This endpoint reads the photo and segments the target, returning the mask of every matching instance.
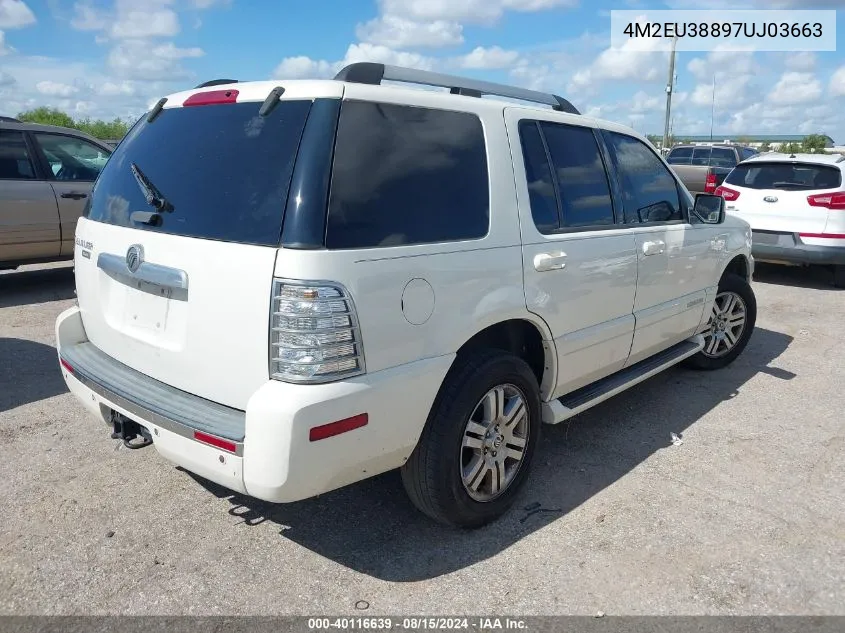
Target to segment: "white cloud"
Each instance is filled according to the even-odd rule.
[[[180,31],[179,18],[173,10],[168,8],[148,10],[141,9],[126,11],[119,16],[117,21],[111,26],[110,35],[116,39],[170,37],[177,35]]]
[[[273,74],[274,78],[289,79],[300,79],[307,78],[312,79],[325,78],[329,78],[334,75],[333,64],[326,61],[314,60],[306,56],[284,58],[281,63],[277,66]]]
[[[74,14],[70,22],[72,28],[83,31],[98,31],[104,29],[109,24],[105,14],[87,2],[77,2],[74,6]]]
[[[190,0],[191,4],[198,9],[206,9],[211,8],[215,6],[223,6],[231,4],[231,0]]]
[[[78,92],[78,88],[72,85],[51,81],[41,81],[36,84],[36,90],[43,95],[64,97],[68,97]]]
[[[98,92],[100,95],[108,97],[121,95],[126,96],[135,96],[138,92],[137,85],[130,81],[123,81],[117,82],[107,81],[99,87]]]
[[[793,105],[810,103],[820,98],[823,92],[821,81],[812,73],[805,73],[790,71],[784,73],[767,97],[767,101],[773,104],[784,105]]]
[[[815,69],[817,60],[816,54],[808,51],[796,52],[786,54],[785,63],[786,68],[796,71],[811,71]]]
[[[373,62],[429,70],[433,69],[435,63],[433,59],[414,52],[397,51],[387,47],[365,43],[350,45],[343,59],[332,62],[324,60],[315,60],[305,56],[291,57],[282,60],[273,73],[275,78],[327,78],[331,77],[348,64],[359,62]]]
[[[647,113],[660,110],[664,107],[664,101],[659,96],[651,95],[643,91],[639,91],[635,93],[630,101],[629,110],[634,113]]]
[[[830,78],[829,89],[832,96],[845,96],[845,66],[842,66],[835,71]]]
[[[442,20],[467,23],[488,24],[495,22],[507,11],[522,12],[534,12],[561,7],[576,7],[579,0],[380,0],[381,9],[383,14],[399,16],[422,22]]]
[[[110,52],[107,59],[107,65],[121,78],[152,81],[168,81],[187,77],[188,73],[179,64],[180,59],[201,57],[204,53],[201,48],[178,48],[171,42],[151,47],[149,43],[143,40],[125,40],[114,47]]]
[[[0,0],[0,29],[13,29],[26,27],[36,23],[36,17],[26,3],[21,0]]]
[[[15,77],[8,73],[4,71],[0,71],[0,87],[15,85],[16,81]]]
[[[454,21],[438,20],[427,22],[419,22],[402,17],[388,14],[369,21],[356,27],[356,35],[360,41],[396,49],[409,48],[435,48],[459,45],[464,42],[462,25]]]
[[[516,51],[503,49],[497,46],[487,48],[479,46],[474,49],[469,53],[463,56],[458,59],[458,65],[463,68],[468,69],[502,69],[513,67],[520,59],[520,54]]]

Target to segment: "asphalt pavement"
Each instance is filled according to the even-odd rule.
[[[673,368],[561,426],[545,427],[536,469],[519,503],[501,521],[475,532],[453,531],[433,524],[411,507],[394,472],[291,506],[272,505],[225,491],[169,464],[151,448],[130,451],[109,438],[107,427],[90,419],[66,389],[59,372],[54,346],[54,318],[73,301],[73,275],[69,265],[52,265],[0,273],[0,539],[0,614],[347,614],[351,615],[558,614],[845,614],[845,293],[828,286],[826,271],[759,266],[754,286],[759,304],[758,326],[744,354],[730,368],[710,374]]]

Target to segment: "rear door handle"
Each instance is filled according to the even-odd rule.
[[[643,252],[645,256],[656,255],[661,254],[665,252],[665,242],[659,240],[654,241],[643,242]]]
[[[542,253],[535,255],[533,262],[536,271],[541,272],[564,269],[565,265],[566,253],[559,251]]]
[[[83,192],[68,192],[60,194],[60,197],[66,199],[72,199],[77,200],[87,198],[88,194]]]

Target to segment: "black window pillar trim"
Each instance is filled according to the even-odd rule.
[[[558,225],[556,230],[559,231],[566,226],[564,206],[563,205],[563,199],[559,184],[557,172],[540,120],[533,120],[533,124],[535,125],[540,137],[544,149],[556,199],[558,216]]]
[[[331,178],[337,130],[342,100],[337,98],[315,99],[310,111],[301,138],[289,189],[283,221],[280,244],[283,248],[303,250],[315,250],[325,248],[326,230]]]
[[[601,156],[604,162],[609,184],[614,210],[614,215],[616,224],[626,226],[632,224],[626,222],[625,207],[620,180],[620,174],[615,154],[610,149],[607,137],[607,131],[602,129],[594,130]]]

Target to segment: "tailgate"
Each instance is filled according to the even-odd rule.
[[[288,190],[301,135],[312,104],[310,99],[287,99],[262,116],[259,102],[231,102],[233,90],[226,90],[223,104],[200,99],[197,107],[167,107],[150,121],[145,116],[128,134],[112,156],[94,186],[86,211],[77,228],[75,263],[78,300],[86,332],[92,344],[127,367],[176,389],[237,409],[245,409],[249,398],[269,377],[269,323],[273,273]]]
[[[79,257],[81,248],[77,245],[76,270],[77,295],[88,339],[98,348],[120,362],[152,378],[192,394],[239,409],[245,409],[248,398],[268,377],[268,325],[270,296],[276,252],[275,248],[198,239],[129,229],[81,219],[76,234],[91,245],[91,258]],[[143,262],[134,275],[126,265],[127,253],[132,246],[141,246]]]

